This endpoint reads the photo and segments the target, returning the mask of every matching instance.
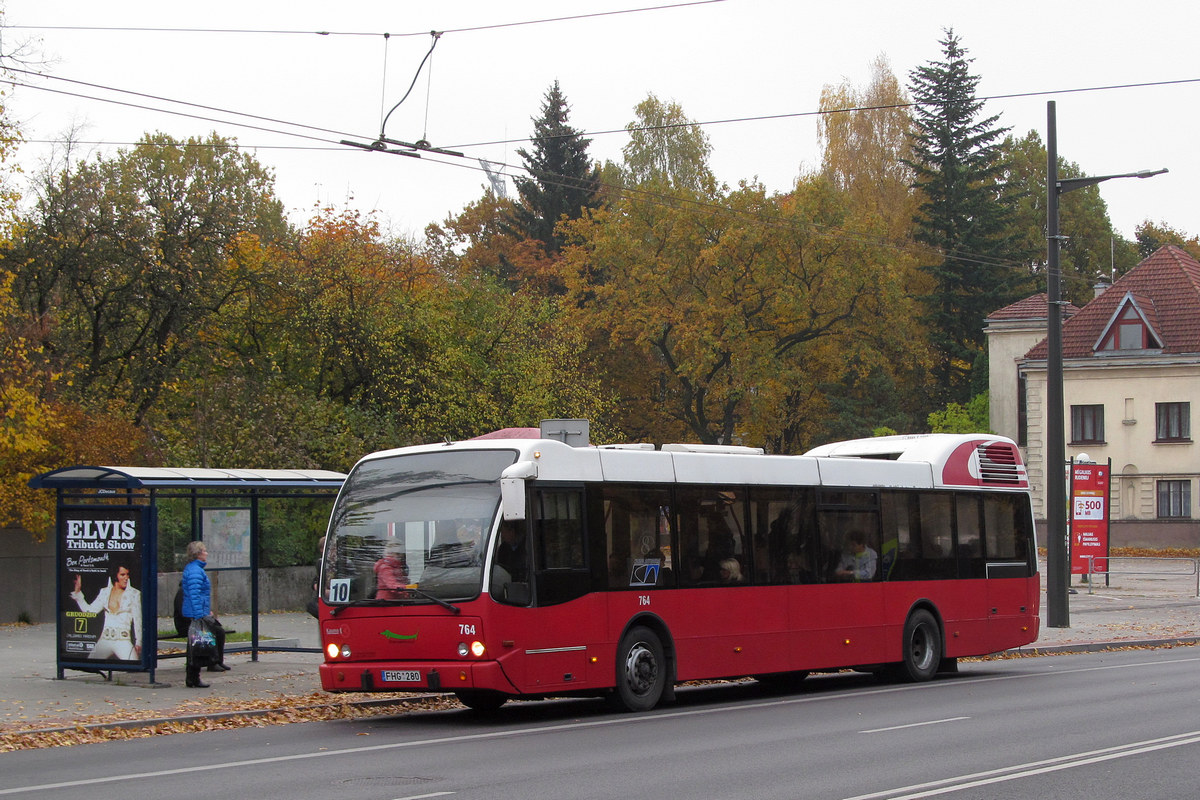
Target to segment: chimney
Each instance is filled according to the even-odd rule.
[[[1093,299],[1100,297],[1111,285],[1105,278],[1100,278],[1093,286],[1093,293],[1094,291]]]

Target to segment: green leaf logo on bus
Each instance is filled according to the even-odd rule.
[[[397,634],[385,629],[381,634],[383,637],[391,639],[405,641],[415,641],[417,638],[417,634],[407,635]]]

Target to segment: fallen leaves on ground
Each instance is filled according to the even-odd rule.
[[[230,701],[213,698],[184,703],[176,713],[184,714],[168,721],[162,719],[162,712],[145,711],[136,719],[127,713],[94,716],[70,726],[50,729],[0,732],[0,752],[112,741],[171,734],[320,721],[391,716],[422,711],[443,710],[462,707],[452,696],[425,696],[380,702],[378,695],[354,695],[331,703],[328,694],[315,692],[304,696],[280,696],[269,700]]]
[[[1054,656],[1069,656],[1087,654],[1093,654],[1097,652],[1112,652],[1146,650],[1169,649],[1180,647],[1192,647],[1197,646],[1197,642],[1181,642],[1121,645],[1118,641],[1096,650],[1079,649],[1075,650],[1039,650],[1036,644],[1026,649],[1006,651],[985,656],[959,658],[960,662],[980,662]]]
[[[162,712],[144,711],[138,716],[147,723],[142,725],[128,713],[92,716],[69,727],[0,732],[0,752],[76,745],[164,735],[318,721],[362,719],[463,708],[452,695],[431,696],[425,695],[388,701],[369,694],[346,695],[334,702],[329,702],[329,694],[314,692],[306,695],[285,696],[247,701],[231,701],[218,698],[205,698],[183,703],[175,713],[183,715],[167,721],[162,720]],[[979,657],[961,658],[961,662],[980,662],[1052,656],[1075,655],[1088,651],[1046,652],[1034,648]],[[1103,652],[1113,652],[1196,646],[1196,643],[1183,642],[1174,644],[1128,645],[1112,644],[1103,648]],[[708,681],[692,683],[721,683],[726,681]]]

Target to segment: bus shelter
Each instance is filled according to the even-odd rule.
[[[263,506],[288,507],[300,502],[324,503],[324,519],[346,475],[324,470],[266,470],[90,466],[72,466],[51,471],[30,479],[29,486],[56,490],[56,570],[57,672],[60,680],[67,669],[104,673],[115,671],[145,671],[153,684],[158,661],[158,579],[164,506],[170,509],[170,524],[177,552],[179,541],[204,540],[209,551],[207,572],[248,572],[252,661],[259,658],[259,564],[263,546]],[[274,650],[314,652],[311,648],[270,647]]]

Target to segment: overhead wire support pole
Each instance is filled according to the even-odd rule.
[[[1047,298],[1048,304],[1047,327],[1047,359],[1045,473],[1045,510],[1047,529],[1047,627],[1069,628],[1068,580],[1065,483],[1062,470],[1065,458],[1062,343],[1060,245],[1058,201],[1056,107],[1054,101],[1048,101],[1047,106]]]
[[[1045,507],[1047,538],[1047,627],[1069,628],[1069,573],[1067,521],[1064,384],[1064,379],[1060,250],[1062,238],[1059,228],[1059,199],[1062,194],[1116,178],[1146,178],[1169,172],[1166,168],[1100,176],[1058,179],[1057,159],[1056,101],[1047,101],[1047,301],[1047,365],[1045,467]]]

